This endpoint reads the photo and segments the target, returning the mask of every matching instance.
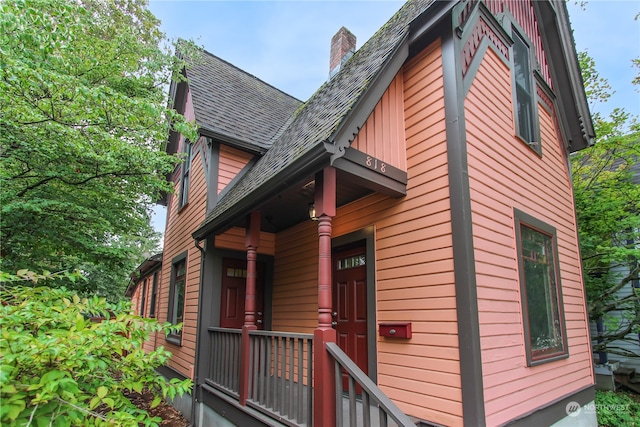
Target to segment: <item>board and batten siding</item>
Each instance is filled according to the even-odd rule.
[[[338,237],[373,225],[375,229],[375,261],[376,275],[376,322],[408,321],[412,323],[412,340],[398,340],[377,337],[378,385],[406,414],[448,426],[462,425],[462,404],[457,326],[447,162],[441,48],[439,40],[408,63],[390,89],[395,97],[402,96],[400,106],[405,105],[396,118],[405,123],[407,172],[409,177],[406,197],[395,199],[378,194],[371,195],[339,208],[333,222],[333,236]],[[317,223],[308,221],[277,234],[273,296],[273,329],[311,333],[317,325],[317,300],[318,248]],[[363,129],[377,119],[374,112]],[[389,93],[382,98],[382,102],[389,102]]]
[[[543,403],[552,402],[594,383],[583,289],[571,182],[565,156],[550,111],[538,104],[542,145],[542,158],[515,136],[510,68],[489,48],[465,100],[465,113],[475,261],[481,342],[485,405],[487,425],[500,425],[518,416],[535,410]],[[526,360],[514,220],[514,207],[556,228],[565,319],[570,357],[528,368]]]
[[[407,169],[404,121],[402,116],[403,106],[403,83],[402,74],[398,74],[392,82],[355,138],[351,145],[352,148],[368,154],[403,171]]]

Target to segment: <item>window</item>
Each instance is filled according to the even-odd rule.
[[[181,183],[181,188],[179,196],[179,204],[178,208],[181,208],[187,204],[188,202],[189,178],[191,161],[191,143],[185,140],[184,144],[183,151],[186,155],[182,166]]]
[[[520,274],[520,281],[524,327],[525,343],[528,367],[568,356],[557,254],[556,232],[554,228],[516,209],[515,214],[516,237],[518,252],[518,266]]]
[[[140,316],[144,318],[145,312],[146,299],[148,278],[145,278],[143,284],[141,297],[140,310]]]
[[[155,317],[156,315],[156,302],[157,296],[158,276],[159,272],[155,272],[153,278],[151,293],[150,300],[149,313],[149,317]]]
[[[514,42],[513,47],[514,75],[515,97],[515,118],[517,135],[533,148],[540,153],[540,145],[537,141],[536,135],[537,133],[534,89],[532,75],[532,71],[529,48],[522,37],[514,30],[513,37]]]
[[[185,253],[175,258],[172,264],[172,274],[171,279],[169,301],[168,322],[175,326],[183,322],[186,278],[186,251]],[[181,331],[169,334],[167,338],[170,341],[180,345],[181,337]]]

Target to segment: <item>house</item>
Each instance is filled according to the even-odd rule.
[[[194,378],[194,397],[179,403],[195,425],[365,425],[376,422],[418,426],[595,425],[594,377],[568,156],[592,144],[593,132],[564,1],[501,0],[436,2],[409,1],[357,51],[354,36],[342,28],[333,40],[329,80],[304,103],[208,53],[184,71],[188,81],[171,88],[175,108],[199,125],[199,140],[190,142],[172,133],[166,148],[171,153],[183,152],[186,159],[171,175],[177,192],[166,199],[168,211],[158,302],[158,319],[185,325],[180,333],[152,338],[174,353],[166,376]]]
[[[129,284],[125,292],[125,296],[131,298],[133,312],[142,317],[153,318],[157,318],[158,308],[158,293],[161,280],[161,273],[163,254],[159,253],[149,257],[142,262],[131,275]],[[158,345],[157,341],[158,337],[154,336],[151,340],[145,342],[145,349],[150,351],[156,348]]]

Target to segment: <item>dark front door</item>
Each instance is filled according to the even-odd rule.
[[[220,327],[227,328],[241,329],[244,324],[246,286],[247,264],[246,260],[230,258],[224,258],[222,262],[222,282]],[[256,317],[258,329],[262,329],[263,297],[265,265],[258,261],[257,266],[256,295]]]
[[[335,251],[333,255],[333,320],[337,335],[337,341],[339,346],[358,366],[364,373],[368,374],[367,315],[367,301],[366,250],[364,245],[358,247]],[[343,373],[343,386],[346,390],[347,383],[346,374]]]

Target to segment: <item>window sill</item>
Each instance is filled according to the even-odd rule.
[[[165,337],[166,341],[170,343],[178,346],[182,346],[182,336],[180,335],[172,334]]]
[[[542,158],[542,155],[541,142],[528,142],[520,136],[516,134],[514,136],[523,144],[526,146],[535,153],[538,157]]]
[[[529,357],[527,361],[527,366],[529,367],[533,367],[547,363],[548,363],[564,359],[569,358],[569,352],[559,354],[551,355],[547,357],[534,360],[533,360]]]

